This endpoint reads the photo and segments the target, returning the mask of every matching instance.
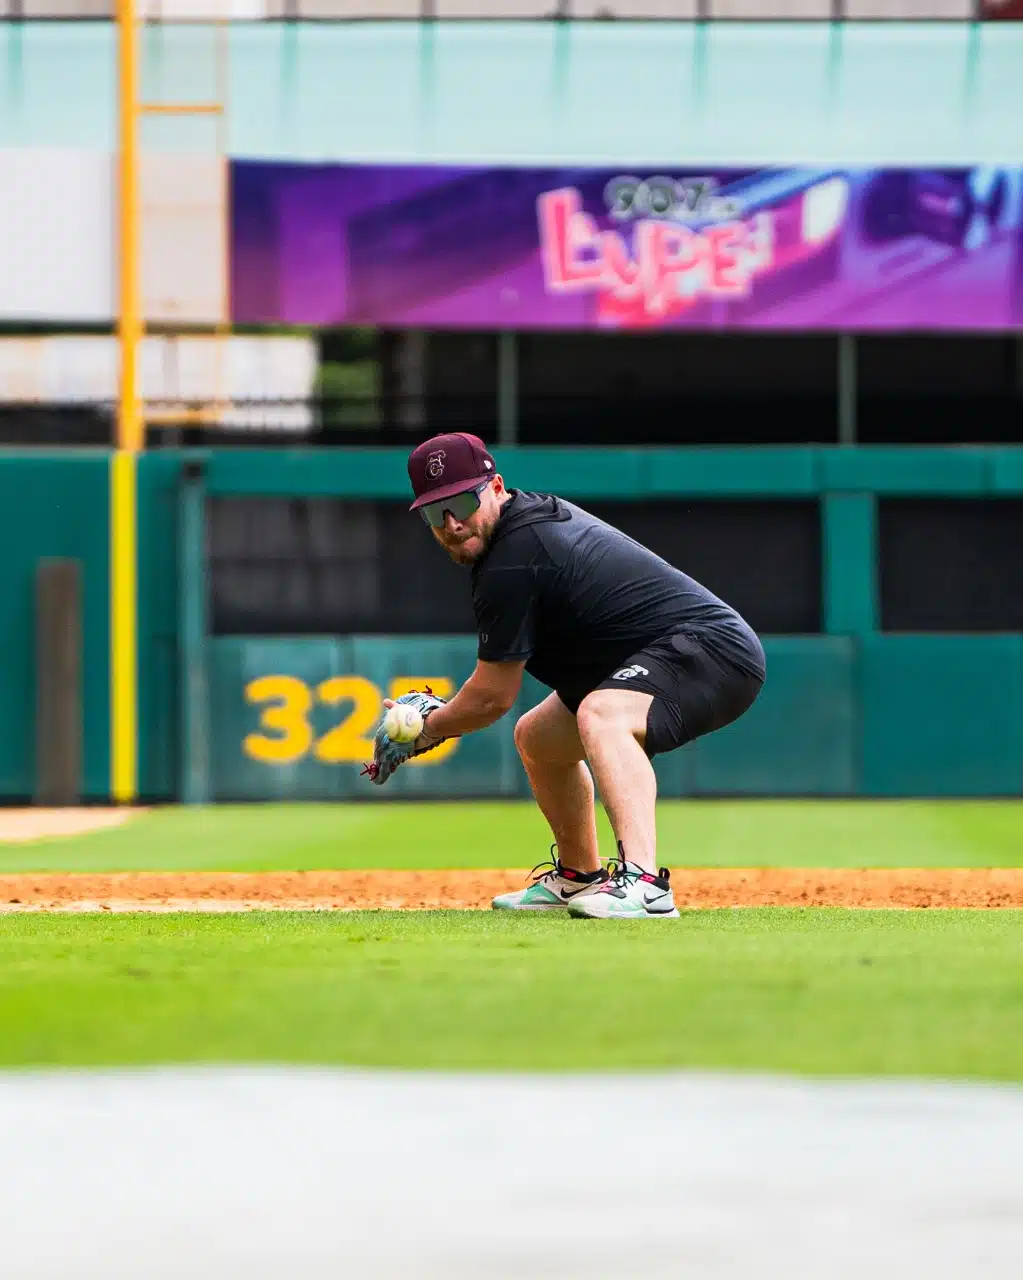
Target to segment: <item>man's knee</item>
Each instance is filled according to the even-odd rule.
[[[521,757],[533,755],[531,748],[534,736],[535,712],[530,711],[523,714],[515,724],[513,734],[515,747]]]
[[[618,695],[612,691],[596,690],[585,697],[578,708],[577,719],[580,735],[584,741],[593,733],[604,733],[620,724],[624,727]]]
[[[520,756],[538,760],[546,759],[551,755],[553,746],[551,728],[544,713],[543,703],[522,715],[514,726],[514,744]]]
[[[534,762],[569,765],[580,761],[584,756],[574,716],[552,696],[521,716],[514,726],[514,742],[520,758]]]
[[[639,692],[598,689],[587,695],[580,704],[577,714],[579,734],[584,743],[596,736],[601,736],[618,732],[625,735],[642,737],[645,732],[647,716],[652,697]]]

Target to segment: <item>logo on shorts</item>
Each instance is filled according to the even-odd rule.
[[[649,670],[637,664],[626,667],[614,673],[611,678],[624,681],[640,675],[649,676]]]
[[[447,453],[443,450],[438,450],[428,454],[426,469],[426,473],[429,478],[435,480],[439,478],[444,472],[444,460]]]

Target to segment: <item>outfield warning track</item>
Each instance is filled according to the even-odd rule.
[[[522,871],[332,871],[240,873],[224,872],[193,873],[13,874],[0,876],[0,913],[63,911],[172,911],[237,912],[259,910],[422,910],[487,908],[495,895],[529,883]],[[674,870],[672,880],[678,905],[683,909],[745,907],[970,908],[1023,908],[1023,868],[979,869],[698,869]]]

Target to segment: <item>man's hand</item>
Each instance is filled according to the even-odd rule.
[[[444,705],[444,701],[438,698],[428,689],[424,692],[415,691],[405,694],[396,701],[414,707],[424,719],[424,730],[414,742],[400,743],[392,741],[385,731],[382,717],[374,737],[374,759],[363,771],[376,785],[383,785],[401,764],[438,746],[446,739],[427,730],[427,722],[434,712]],[[384,704],[387,709],[395,705],[395,701],[385,698]]]

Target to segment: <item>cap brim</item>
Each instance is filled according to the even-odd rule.
[[[470,480],[462,480],[430,491],[416,498],[409,508],[410,512],[416,510],[423,506],[452,497],[458,494],[473,490],[483,483],[493,478],[493,473],[479,476]]]

